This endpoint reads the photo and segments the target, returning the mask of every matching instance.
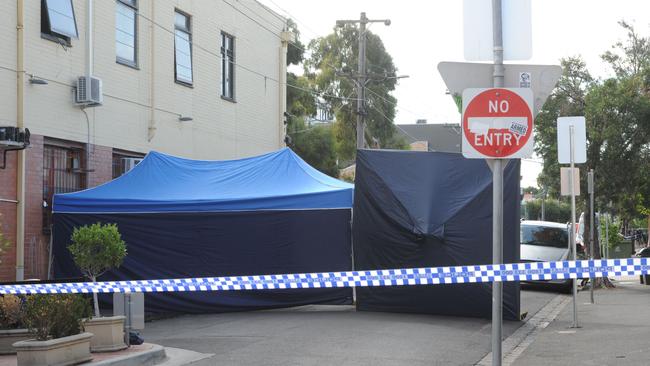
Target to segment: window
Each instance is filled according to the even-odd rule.
[[[116,62],[137,68],[137,0],[117,0],[116,5]]]
[[[43,156],[43,232],[49,235],[52,222],[52,204],[54,194],[74,192],[84,189],[86,185],[85,172],[82,168],[84,165],[84,150],[81,148],[73,147],[63,143],[51,144],[44,145]]]
[[[69,45],[71,38],[78,38],[78,34],[72,0],[41,0],[41,32],[44,37],[59,42],[64,42]]]
[[[192,85],[193,80],[192,75],[192,56],[190,16],[185,14],[177,10],[175,14],[175,77],[176,81],[188,85]]]
[[[568,248],[568,232],[566,228],[561,228],[527,225],[521,225],[520,243],[529,245],[544,246],[560,248]]]
[[[222,33],[222,44],[221,48],[222,66],[222,97],[228,99],[234,100],[234,67],[235,63],[234,54],[234,37],[225,33]]]
[[[112,175],[113,179],[117,178],[124,174],[130,170],[138,164],[144,158],[143,154],[125,151],[113,149],[112,162]]]

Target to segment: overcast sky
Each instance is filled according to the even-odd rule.
[[[370,19],[390,19],[392,24],[388,27],[380,23],[371,24],[370,30],[381,37],[400,74],[409,75],[409,79],[402,79],[394,93],[398,101],[395,123],[400,124],[414,123],[416,119],[427,119],[429,123],[458,123],[460,117],[452,100],[445,92],[446,88],[437,71],[437,64],[442,61],[465,61],[463,55],[463,0],[404,0],[400,1],[388,0],[258,0],[272,9],[297,21],[301,34],[301,40],[306,44],[310,39],[331,33],[337,19],[358,19],[360,12],[365,11]],[[532,0],[533,57],[528,61],[517,61],[521,63],[544,64],[557,64],[562,57],[581,55],[585,60],[590,71],[596,76],[605,78],[611,75],[611,71],[600,59],[600,55],[616,42],[625,38],[625,33],[616,22],[623,19],[633,24],[642,35],[650,35],[650,0]],[[536,185],[536,177],[540,170],[540,163],[524,162],[522,166],[523,181],[521,186]]]

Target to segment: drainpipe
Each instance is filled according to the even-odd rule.
[[[16,281],[24,281],[24,254],[25,232],[25,172],[26,150],[19,150],[17,158],[17,195],[16,228]],[[17,0],[17,62],[16,66],[17,72],[17,101],[16,124],[19,129],[24,128],[24,77],[25,73],[24,68],[24,0]]]
[[[86,76],[89,77],[93,76],[93,0],[86,0],[86,49],[85,72]],[[86,113],[87,129],[87,140],[85,148],[85,168],[86,172],[85,177],[87,189],[90,185],[90,150],[91,146],[90,139],[90,116],[84,111]],[[92,114],[94,120],[94,110]]]
[[[150,18],[151,16],[150,27],[151,36],[150,43],[150,68],[151,72],[150,79],[150,119],[148,129],[148,142],[151,142],[155,135],[156,130],[155,121],[155,56],[154,58],[155,49],[155,1],[151,1],[151,11]]]
[[[288,43],[296,41],[294,33],[287,31],[282,31],[280,35],[281,45],[279,52],[279,101],[278,99],[279,105],[278,124],[279,130],[279,148],[286,146],[284,139],[286,132],[286,127],[284,123],[285,118],[284,113],[286,112],[287,102],[287,92],[286,94],[287,86],[287,57]]]

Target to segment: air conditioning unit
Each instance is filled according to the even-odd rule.
[[[124,173],[125,173],[131,170],[144,159],[140,158],[122,158],[123,172]]]
[[[103,101],[102,84],[101,79],[91,76],[80,76],[77,80],[75,92],[75,104],[78,105],[92,107],[102,105]]]

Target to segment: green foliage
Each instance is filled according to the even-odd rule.
[[[41,294],[28,296],[25,302],[25,310],[24,321],[30,332],[36,336],[37,340],[43,341],[52,338],[59,338],[77,334],[81,331],[80,319],[90,316],[90,305],[89,300],[80,295],[74,294]]]
[[[545,221],[564,223],[571,221],[571,208],[569,203],[559,201],[546,199],[545,204]],[[521,212],[522,218],[529,220],[541,220],[541,199],[537,199],[526,202],[524,207],[522,207]]]
[[[311,41],[309,45],[311,55],[304,63],[306,73],[317,90],[328,93],[323,98],[329,103],[336,116],[335,134],[337,156],[342,160],[352,160],[356,152],[356,100],[350,98],[356,97],[355,82],[349,77],[341,76],[341,72],[353,77],[358,68],[358,27],[349,24],[342,28],[336,28],[332,34]],[[378,145],[382,148],[399,148],[404,147],[400,140],[394,139],[395,130],[394,123],[396,99],[389,93],[395,89],[396,81],[395,77],[397,70],[390,55],[386,50],[381,39],[370,31],[366,31],[367,41],[366,53],[367,57],[367,73],[372,75],[366,86],[367,101],[365,109],[366,133],[366,140],[371,147]]]
[[[296,65],[300,64],[303,60],[304,56],[304,46],[300,40],[300,32],[298,28],[296,23],[291,19],[287,19],[287,30],[293,33],[296,38],[294,42],[289,42],[287,53],[287,65]]]
[[[14,295],[10,294],[4,294],[0,299],[0,329],[14,329],[18,328],[22,325],[23,319],[23,313],[22,304],[20,298]]]
[[[620,221],[616,220],[611,220],[607,225],[607,230],[606,229],[605,221],[601,217],[600,224],[600,236],[601,238],[600,243],[605,246],[605,237],[607,232],[608,242],[608,247],[611,249],[615,247],[621,243],[623,238],[620,233],[621,231],[621,225]]]
[[[303,128],[294,133],[290,133],[292,140],[292,149],[304,160],[309,164],[320,171],[333,177],[338,177],[338,171],[333,130],[331,126],[323,126],[305,127],[304,124],[297,124]]]
[[[72,243],[68,248],[72,255],[75,263],[84,275],[94,281],[99,276],[109,269],[120,266],[127,253],[125,242],[122,240],[116,224],[105,224],[98,223],[88,226],[84,226],[75,228],[71,237]]]
[[[314,116],[316,113],[316,99],[313,93],[310,92],[310,82],[305,76],[298,76],[292,73],[287,73],[287,80],[288,85],[287,90],[287,111],[294,117],[289,120],[288,130],[295,130],[298,126],[295,124],[302,122],[302,118],[309,116]],[[296,118],[300,118],[300,120],[296,120]]]
[[[562,60],[563,74],[557,86],[536,119],[536,153],[544,158],[544,168],[538,181],[541,186],[548,187],[550,196],[557,196],[559,189],[559,166],[557,162],[556,121],[559,116],[585,115],[587,123],[587,163],[581,167],[581,185],[582,199],[578,203],[585,205],[588,198],[586,183],[586,173],[594,168],[596,180],[595,200],[597,209],[607,207],[626,222],[650,211],[650,127],[650,38],[640,36],[630,24],[619,22],[628,33],[627,39],[614,45],[611,50],[604,53],[602,57],[613,69],[616,76],[605,80],[596,80],[590,75],[585,64],[578,56]]]

